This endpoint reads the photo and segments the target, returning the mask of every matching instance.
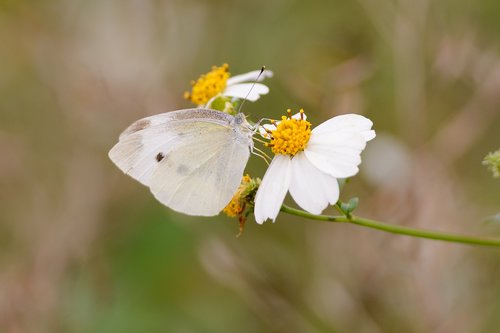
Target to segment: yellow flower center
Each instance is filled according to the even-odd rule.
[[[222,92],[226,87],[227,80],[230,76],[228,64],[223,64],[221,67],[213,66],[211,71],[207,73],[200,76],[197,81],[192,81],[191,83],[192,87],[191,92],[185,92],[183,97],[198,105],[205,104],[212,98]]]
[[[247,189],[248,184],[252,181],[251,177],[248,175],[244,175],[241,181],[241,183],[238,189],[229,203],[224,209],[223,211],[227,216],[231,217],[235,217],[241,214],[245,208],[243,200],[242,195]]]
[[[274,154],[285,154],[293,156],[299,152],[304,150],[311,136],[311,123],[303,119],[304,109],[300,110],[301,119],[295,119],[291,117],[291,111],[289,108],[288,112],[288,116],[283,116],[280,123],[275,125],[276,129],[270,132],[271,140],[267,145],[271,148]]]
[[[230,202],[224,209],[223,211],[227,216],[232,217],[237,217],[243,210],[240,203],[240,199],[239,197],[236,201],[234,197],[233,198]]]

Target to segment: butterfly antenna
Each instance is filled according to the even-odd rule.
[[[263,65],[258,75],[254,81],[252,85],[244,99],[240,105],[237,113],[240,113],[243,105],[247,99],[252,90],[265,70],[266,69]]]

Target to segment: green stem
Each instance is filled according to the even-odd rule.
[[[464,244],[487,246],[495,246],[500,247],[500,239],[486,238],[473,237],[462,235],[445,233],[402,226],[388,224],[383,222],[351,215],[351,217],[343,216],[316,215],[284,205],[280,208],[282,212],[310,219],[331,222],[338,222],[355,224],[391,233],[404,235],[421,238],[431,239]]]
[[[338,202],[334,205],[333,205],[336,210],[341,214],[345,214],[343,210],[342,209],[340,202],[341,201],[336,201]],[[289,208],[293,209],[294,208],[288,207]],[[285,206],[284,204],[283,206]]]

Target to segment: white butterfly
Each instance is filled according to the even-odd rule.
[[[173,111],[140,119],[127,128],[119,137],[119,141],[109,152],[110,159],[124,172],[148,187],[159,201],[172,209],[189,215],[208,216],[216,215],[227,205],[238,188],[253,145],[252,136],[254,132],[253,128],[246,120],[244,115],[240,113],[235,116],[215,110],[198,108]]]

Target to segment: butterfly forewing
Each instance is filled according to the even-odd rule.
[[[192,215],[215,215],[227,204],[238,187],[244,168],[249,157],[249,149],[252,145],[251,136],[247,130],[239,128],[235,123],[234,117],[218,111],[205,109],[187,109],[162,114],[142,119],[129,126],[122,134],[119,141],[110,151],[109,156],[120,169],[142,183],[148,186],[159,201],[175,210]]]

